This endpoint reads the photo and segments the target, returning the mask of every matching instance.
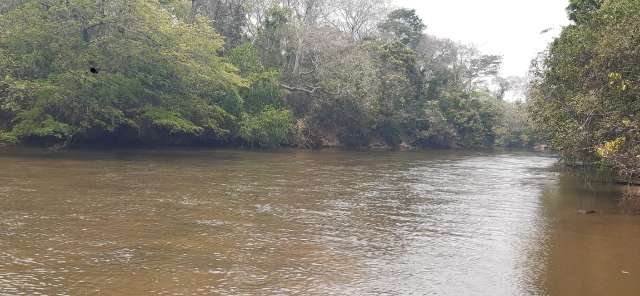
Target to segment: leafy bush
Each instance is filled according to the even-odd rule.
[[[237,119],[243,110],[239,89],[248,83],[238,75],[236,68],[218,55],[225,42],[203,18],[185,20],[177,19],[156,0],[112,1],[107,8],[99,6],[101,1],[69,0],[53,0],[42,6],[36,1],[29,1],[0,16],[0,25],[3,29],[0,39],[0,116],[4,124],[0,125],[19,140],[72,142],[117,137],[119,130],[127,129],[140,136],[161,134],[178,135],[196,140],[207,137],[224,142],[237,124]],[[112,9],[117,12],[105,19],[102,9]]]
[[[44,145],[55,143],[70,141],[73,135],[73,127],[67,124],[55,120],[52,116],[40,113],[37,109],[26,113],[22,113],[19,117],[20,121],[7,136],[10,139],[16,139],[22,142]]]
[[[293,117],[290,111],[269,106],[264,109],[260,114],[252,115],[247,113],[243,114],[240,130],[240,135],[242,139],[252,147],[275,148],[284,145],[290,144],[293,134]]]
[[[280,84],[280,72],[274,69],[267,69],[263,66],[258,49],[249,43],[233,48],[226,57],[229,61],[238,68],[243,76],[247,77],[248,85],[242,88],[240,93],[244,101],[244,110],[249,113],[255,114],[263,111],[265,107],[270,105],[280,108],[284,106]]]
[[[15,143],[19,140],[13,136],[5,131],[0,130],[0,143],[4,142],[7,143]]]
[[[166,131],[170,134],[198,135],[205,130],[201,127],[196,125],[192,122],[181,117],[179,113],[157,108],[152,108],[143,113],[142,117],[149,127]]]

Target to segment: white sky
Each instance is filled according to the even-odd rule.
[[[569,0],[394,0],[396,6],[415,9],[427,26],[426,33],[440,37],[444,37],[467,44],[472,44],[476,46],[485,54],[498,54],[504,57],[502,71],[502,76],[524,76],[527,72],[531,61],[537,53],[545,49],[552,38],[558,35],[561,27],[569,23],[565,9],[568,4]],[[553,28],[553,30],[545,34],[540,33],[547,28]]]

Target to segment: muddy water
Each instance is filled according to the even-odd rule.
[[[556,159],[549,155],[525,153],[420,152],[412,153],[178,151],[51,152],[38,150],[0,151],[0,295],[640,295],[640,217],[624,216],[616,204],[620,190],[552,169]],[[579,215],[578,209],[597,209],[597,215]]]

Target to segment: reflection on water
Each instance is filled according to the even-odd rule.
[[[548,239],[554,243],[550,246],[546,274],[546,289],[553,295],[640,295],[640,217],[623,215],[614,198],[620,198],[622,188],[591,183],[583,178],[572,176],[560,176],[559,185],[546,188],[542,195],[542,201],[548,211],[546,215],[552,226]],[[584,209],[596,209],[599,215],[575,215],[575,208]]]
[[[521,153],[422,152],[410,153],[303,152],[167,151],[80,152],[0,151],[0,294],[15,295],[181,295],[330,295],[640,295],[640,217],[622,216],[616,205],[617,189],[593,184],[590,189],[579,179],[550,169],[556,160],[548,155]],[[597,209],[599,215],[578,215],[577,209]]]

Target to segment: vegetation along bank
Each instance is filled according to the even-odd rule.
[[[412,9],[391,9],[385,0],[298,1],[208,0],[8,0],[0,4],[0,103],[0,141],[34,145],[95,145],[99,146],[182,145],[268,147],[292,146],[309,148],[327,146],[362,148],[436,147],[440,148],[527,147],[539,142],[528,117],[526,102],[513,103],[502,100],[507,92],[523,85],[522,79],[497,77],[502,57],[483,54],[473,47],[424,34],[426,26]]]

